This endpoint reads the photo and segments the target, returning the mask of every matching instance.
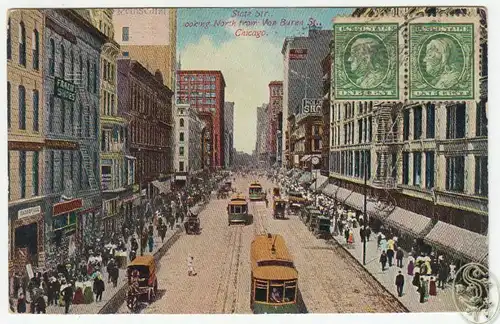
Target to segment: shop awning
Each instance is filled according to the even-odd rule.
[[[315,181],[310,185],[309,189],[312,190],[319,190],[323,189],[321,187],[328,181],[328,177],[322,175],[318,173],[317,173]]]
[[[155,180],[152,182],[153,186],[154,186],[159,190],[160,194],[165,194],[170,192],[171,191],[170,186],[170,181],[167,181],[161,182],[157,180]]]
[[[137,158],[133,156],[127,155],[125,155],[125,158],[133,160],[136,160]]]
[[[124,201],[121,202],[126,203],[133,202],[134,200],[139,199],[142,197],[138,194],[134,194],[136,195],[133,195],[122,200]]]
[[[436,245],[441,248],[471,261],[484,263],[487,261],[488,249],[488,237],[444,222],[438,221],[438,222],[426,236],[425,235],[424,241],[431,245]]]
[[[321,191],[323,191],[321,192],[331,198],[335,198],[336,191],[337,191],[339,187],[335,185],[331,184],[327,184]]]
[[[420,214],[415,213],[399,207],[396,207],[390,214],[386,219],[389,226],[395,227],[403,231],[411,234],[416,237],[423,237],[425,231],[431,226],[432,222],[430,218]]]

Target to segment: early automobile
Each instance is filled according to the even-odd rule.
[[[138,309],[140,301],[150,303],[155,300],[158,288],[158,284],[156,274],[156,263],[154,258],[151,254],[146,256],[137,256],[127,267],[128,284],[127,299],[127,306],[131,311],[136,312]]]
[[[201,233],[200,224],[199,214],[201,210],[201,207],[197,205],[197,206],[190,208],[187,218],[184,224],[186,234],[199,234]]]
[[[276,219],[285,219],[286,205],[287,204],[286,200],[285,200],[278,198],[274,200],[273,205],[273,218]]]
[[[308,214],[308,218],[305,224],[307,225],[310,231],[313,231],[316,226],[316,224],[318,220],[318,218],[322,216],[322,213],[317,209],[309,209]]]
[[[227,207],[228,217],[228,225],[231,225],[233,223],[238,223],[251,224],[252,220],[252,216],[248,213],[248,204],[245,196],[239,194],[235,194],[231,199]]]
[[[303,205],[301,208],[300,213],[300,217],[303,223],[308,224],[309,222],[310,216],[310,212],[313,210],[317,210],[317,208],[315,206],[311,205]]]
[[[316,220],[316,225],[313,231],[314,235],[318,238],[329,239],[333,238],[330,230],[331,221],[330,218],[323,216],[319,216]]]

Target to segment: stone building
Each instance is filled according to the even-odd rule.
[[[25,249],[27,261],[35,265],[43,265],[45,261],[45,217],[46,213],[43,184],[44,172],[44,120],[45,116],[43,108],[44,102],[43,89],[44,31],[45,23],[43,13],[39,10],[10,10],[8,14],[7,39],[7,115],[8,137],[8,218],[8,251],[9,261],[22,259],[18,249]]]
[[[100,93],[101,97],[100,104],[100,160],[101,164],[100,171],[101,187],[103,198],[103,215],[102,219],[104,234],[108,235],[120,231],[127,217],[129,224],[131,220],[133,205],[138,196],[134,197],[132,187],[135,182],[129,180],[128,173],[133,172],[135,160],[126,152],[127,126],[125,117],[119,115],[117,105],[117,73],[116,64],[117,58],[120,53],[120,47],[114,40],[114,28],[112,20],[114,9],[79,9],[82,15],[108,38],[108,42],[103,45],[100,61]]]
[[[354,11],[355,16],[375,16],[389,13],[410,18],[417,15],[432,15],[446,13],[458,16],[465,14],[475,17],[481,26],[480,45],[481,57],[479,74],[480,86],[480,99],[457,102],[397,103],[378,103],[357,101],[349,102],[332,102],[330,114],[331,129],[330,166],[331,188],[326,188],[330,193],[335,192],[336,197],[357,210],[363,211],[363,180],[366,174],[369,184],[367,195],[381,202],[382,209],[368,211],[368,215],[376,224],[384,224],[409,240],[416,238],[435,248],[450,254],[456,259],[486,262],[487,244],[488,217],[487,106],[487,63],[486,16],[482,9],[433,8],[391,8],[381,9],[365,8]],[[465,251],[460,244],[449,243],[459,236],[469,246],[474,246],[474,251]]]
[[[173,91],[164,85],[162,74],[159,70],[153,75],[138,61],[127,58],[119,58],[117,62],[118,70],[118,113],[126,118],[128,123],[128,148],[130,155],[136,158],[135,167],[135,183],[139,184],[142,190],[146,189],[148,196],[152,199],[154,194],[168,192],[170,188],[170,179],[174,172],[174,125],[172,107],[172,101]]]
[[[46,244],[50,249],[50,262],[57,262],[87,245],[92,245],[101,232],[101,213],[102,205],[99,174],[100,162],[99,134],[100,128],[100,55],[102,46],[108,41],[107,37],[74,10],[44,9],[45,16],[43,73],[44,77],[44,129],[46,137],[45,144],[45,162],[44,193],[46,197]]]

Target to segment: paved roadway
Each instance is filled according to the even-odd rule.
[[[143,309],[142,313],[181,314],[204,314],[225,313],[250,314],[250,245],[255,234],[269,232],[283,234],[299,273],[299,288],[308,312],[319,313],[401,312],[405,310],[394,297],[382,288],[375,279],[344,250],[337,243],[316,239],[295,215],[286,220],[273,220],[271,205],[267,209],[264,202],[252,202],[249,209],[254,216],[254,223],[248,226],[238,225],[227,226],[227,199],[212,199],[200,216],[202,231],[201,235],[182,235],[161,260],[158,275],[159,297],[155,302]],[[246,194],[249,182],[255,179],[241,177],[236,179],[236,190]],[[199,275],[192,277],[187,275],[187,258],[190,254],[194,257],[194,266]],[[274,186],[270,181],[260,179],[266,190]],[[117,313],[129,313],[125,302]]]

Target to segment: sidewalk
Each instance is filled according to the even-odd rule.
[[[113,287],[113,283],[107,283],[108,279],[108,275],[106,271],[106,267],[105,266],[102,273],[103,275],[103,280],[105,283],[105,291],[103,292],[102,301],[96,302],[89,304],[81,304],[75,305],[71,304],[69,311],[69,314],[97,314],[119,291],[127,282],[126,269],[119,269],[119,274],[117,287]],[[168,241],[178,230],[177,223],[173,230],[168,230],[164,239],[164,243],[161,242],[161,237],[157,236],[154,237],[154,243],[153,252],[150,254],[148,248],[144,251],[144,255],[153,255],[165,245]],[[52,305],[47,307],[47,314],[64,314],[64,306],[56,306]],[[139,248],[138,254],[140,254],[140,250]]]
[[[397,268],[395,259],[392,267],[388,267],[382,272],[379,260],[381,251],[377,249],[377,240],[376,236],[372,234],[369,241],[366,242],[366,264],[365,269],[369,272],[392,294],[411,312],[457,312],[452,297],[452,290],[449,284],[444,290],[437,288],[437,296],[429,296],[429,300],[424,303],[419,303],[419,295],[416,291],[416,287],[412,285],[413,276],[407,275],[407,253],[403,261],[403,268]],[[341,235],[333,237],[339,244],[362,264],[363,262],[363,244],[360,237],[359,228],[353,228],[354,238],[354,243],[351,247],[346,245],[345,238]],[[405,276],[405,283],[402,297],[397,297],[395,282],[396,275],[400,269]]]

